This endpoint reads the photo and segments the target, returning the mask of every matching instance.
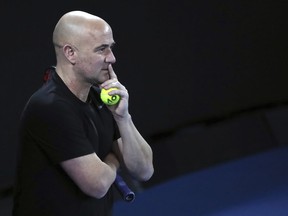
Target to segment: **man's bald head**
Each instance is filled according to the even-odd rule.
[[[72,11],[63,15],[60,19],[55,27],[53,34],[53,40],[54,46],[62,46],[68,43],[71,44],[76,44],[82,40],[85,40],[84,36],[91,35],[88,31],[94,31],[104,32],[110,29],[110,26],[101,18],[91,14],[81,11]]]

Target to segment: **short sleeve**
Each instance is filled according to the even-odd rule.
[[[37,107],[32,110],[33,116],[31,114],[28,127],[32,136],[37,140],[36,142],[49,159],[54,163],[59,163],[59,162],[74,158],[93,153],[94,149],[89,141],[86,137],[83,121],[81,117],[76,108],[75,110],[69,103],[60,100],[45,106],[41,107]]]

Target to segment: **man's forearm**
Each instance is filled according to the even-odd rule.
[[[122,154],[123,160],[127,168],[131,173],[133,175],[139,179],[144,181],[149,179],[152,175],[154,171],[153,166],[152,160],[153,156],[151,148],[149,145],[138,131],[133,122],[129,114],[129,117],[117,122],[121,136],[121,138],[118,143],[120,151]]]

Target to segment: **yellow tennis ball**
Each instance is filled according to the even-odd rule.
[[[120,96],[118,95],[112,95],[112,96],[108,94],[109,92],[113,90],[117,90],[117,88],[113,88],[107,89],[107,90],[103,88],[101,91],[100,96],[100,97],[104,104],[105,103],[107,105],[114,105],[118,103],[120,99]]]

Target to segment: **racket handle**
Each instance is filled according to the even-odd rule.
[[[114,182],[114,184],[119,192],[123,199],[124,200],[128,202],[130,202],[134,201],[135,197],[135,193],[130,189],[126,183],[118,173]]]

